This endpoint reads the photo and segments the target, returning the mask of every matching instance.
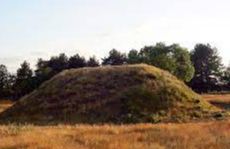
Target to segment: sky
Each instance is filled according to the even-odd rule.
[[[11,72],[15,72],[23,61],[27,60],[34,69],[38,58],[48,59],[50,56],[54,56],[64,52],[69,56],[78,53],[86,57],[95,55],[98,59],[107,55],[109,51],[113,48],[123,52],[127,52],[132,49],[139,49],[146,45],[152,45],[158,42],[164,42],[167,44],[178,43],[182,46],[191,50],[196,43],[209,43],[218,49],[225,65],[229,65],[230,59],[230,0],[0,0],[0,64],[6,65]]]

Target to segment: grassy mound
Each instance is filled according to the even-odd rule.
[[[77,69],[67,70],[57,75],[50,80],[41,85],[39,89],[24,97],[13,106],[1,114],[0,115],[0,120],[6,122],[45,124],[50,123],[102,123],[106,122],[117,123],[130,123],[153,122],[167,122],[186,121],[214,117],[221,117],[222,115],[219,109],[202,100],[199,96],[186,86],[185,84],[169,73],[152,66],[144,65],[127,65],[123,66],[110,66],[106,67],[90,68]]]

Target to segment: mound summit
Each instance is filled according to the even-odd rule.
[[[182,82],[168,72],[162,70],[152,66],[141,64],[139,65],[109,66],[102,67],[65,70],[40,86],[37,90],[19,100],[16,104],[4,112],[0,114],[0,120],[7,122],[44,124],[51,123],[125,123],[160,122],[169,122],[186,121],[213,117],[219,110],[202,99]]]

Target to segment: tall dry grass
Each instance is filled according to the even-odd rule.
[[[20,148],[37,149],[230,149],[230,121],[222,121],[220,122],[193,123],[183,124],[160,124],[154,125],[150,124],[128,125],[117,126],[113,125],[95,126],[86,125],[66,126],[62,125],[58,126],[48,126],[44,127],[34,126],[20,126],[12,125],[0,127],[0,149],[16,149]]]
[[[208,101],[215,101],[218,102],[216,101],[221,102],[230,102],[230,94],[203,94],[202,97]]]
[[[201,96],[203,97],[203,98],[212,104],[220,108],[230,111],[230,94],[205,94]]]

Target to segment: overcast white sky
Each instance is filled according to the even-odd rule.
[[[112,47],[125,52],[134,48],[138,50],[145,45],[151,45],[161,41],[169,44],[174,43],[178,43],[185,47],[192,49],[196,43],[208,43],[218,48],[226,66],[230,61],[230,0],[19,0],[0,0],[0,64],[6,64],[10,71],[15,71],[23,60],[28,60],[33,67],[39,57],[46,59],[54,55],[64,52],[68,55],[79,53],[87,57],[95,54],[99,58],[104,57]]]

